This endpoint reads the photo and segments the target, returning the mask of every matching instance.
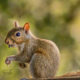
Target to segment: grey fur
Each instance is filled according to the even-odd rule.
[[[29,63],[30,65],[30,70],[33,77],[33,79],[46,78],[48,79],[49,77],[50,79],[54,78],[55,75],[58,69],[59,64],[60,60],[60,56],[59,51],[57,47],[54,42],[53,42],[49,40],[41,39],[34,36],[32,34],[29,30],[27,34],[25,35],[27,36],[28,34],[28,40],[26,36],[25,39],[26,41],[24,42],[23,40],[24,44],[23,46],[22,43],[18,45],[17,43],[16,43],[18,46],[19,50],[19,54],[15,56],[13,56],[14,60],[19,62],[22,63]],[[22,28],[16,29],[16,28],[14,29],[9,32],[7,37],[9,38],[9,37],[13,35],[13,33],[19,30],[19,31],[22,30],[20,31],[24,30]],[[10,58],[9,56],[10,60],[12,59],[11,55]],[[8,58],[7,60],[9,60]]]

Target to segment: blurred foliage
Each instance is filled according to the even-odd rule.
[[[16,54],[17,53],[17,49],[8,48],[7,45],[5,45],[4,41],[7,33],[13,26],[14,28],[14,21],[19,21],[20,25],[22,26],[26,23],[24,22],[29,22],[31,27],[31,30],[36,36],[54,41],[58,46],[60,50],[61,56],[61,61],[59,69],[57,75],[59,75],[63,74],[67,72],[76,71],[80,69],[80,34],[80,0],[4,0],[0,0],[0,80],[18,80],[23,77],[29,78],[30,77],[31,77],[29,72],[29,68],[25,69],[20,69],[18,66],[17,62],[13,62],[10,66],[8,66],[5,64],[5,60],[7,56]],[[5,73],[5,77],[4,75]]]

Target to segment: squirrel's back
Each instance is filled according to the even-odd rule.
[[[38,43],[37,48],[37,49],[40,48],[40,49],[44,49],[44,50],[46,53],[46,55],[56,55],[60,56],[60,53],[58,48],[55,43],[50,40],[42,39],[38,38],[37,41],[37,45]]]

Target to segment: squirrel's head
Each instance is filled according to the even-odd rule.
[[[27,23],[23,26],[25,27],[20,27],[16,21],[15,23],[15,28],[14,28],[9,31],[5,40],[5,43],[8,44],[9,47],[13,47],[24,42],[30,41],[29,40],[30,37],[29,32],[29,26],[30,28],[29,23]]]

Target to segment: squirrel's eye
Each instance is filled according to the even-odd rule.
[[[20,35],[19,31],[17,34],[16,32],[16,36],[20,36]]]

